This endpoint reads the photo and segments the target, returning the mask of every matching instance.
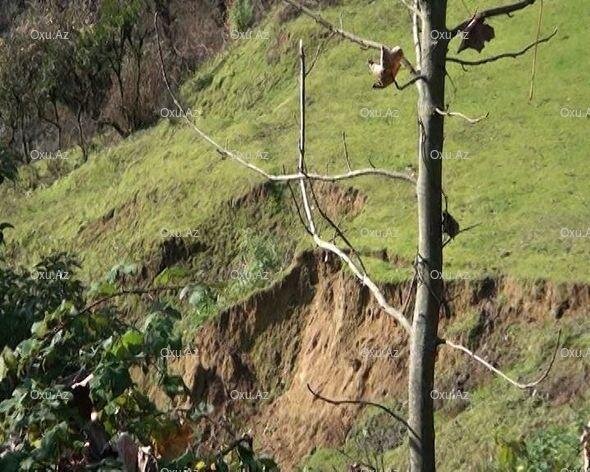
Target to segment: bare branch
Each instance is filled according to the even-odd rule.
[[[508,5],[497,7],[491,8],[480,12],[476,14],[476,18],[481,19],[489,18],[495,16],[506,15],[510,16],[510,14],[514,12],[525,8],[535,3],[537,0],[522,0]],[[465,26],[472,20],[471,18],[455,26],[451,31],[453,37],[465,28]]]
[[[415,268],[414,273],[412,279],[408,288],[408,290],[405,303],[404,304],[402,309],[402,313],[405,315],[412,299],[413,297],[412,298],[413,293],[412,292],[415,285],[416,280],[417,276],[417,272]]]
[[[479,226],[480,226],[481,223],[477,223],[460,230],[452,237],[450,237],[443,243],[442,247],[444,248],[445,247],[451,242],[460,234],[471,230]]]
[[[507,58],[516,58],[524,54],[537,45],[543,43],[547,42],[553,38],[557,34],[558,30],[556,27],[553,32],[549,35],[545,37],[535,41],[527,46],[523,49],[519,51],[515,52],[505,53],[498,55],[475,61],[464,60],[454,57],[447,57],[447,61],[459,64],[464,67],[467,66],[476,66],[496,61],[500,59]]]
[[[310,17],[319,24],[334,34],[341,36],[341,37],[359,45],[364,48],[370,48],[379,50],[383,47],[389,49],[389,47],[381,43],[367,39],[361,37],[337,27],[318,14],[299,3],[293,0],[282,0],[285,2],[294,7],[306,15]],[[407,68],[414,74],[417,72],[409,61],[404,57],[402,60],[403,65]]]
[[[451,117],[456,116],[462,118],[468,122],[472,124],[478,123],[489,116],[489,112],[477,118],[471,118],[459,112],[453,112],[446,110],[442,110],[438,108],[434,109],[439,115],[443,116],[447,116]]]
[[[529,94],[529,102],[532,101],[534,95],[534,91],[536,72],[536,67],[538,52],[538,47],[539,43],[537,42],[534,49],[531,76],[531,80]],[[541,0],[540,5],[539,13],[537,23],[536,40],[538,41],[540,37],[541,29],[543,14],[543,0]]]
[[[312,236],[312,234],[307,225],[305,221],[301,212],[301,210],[290,181],[287,181],[287,185],[296,208],[297,213],[300,221],[308,234]]]
[[[408,0],[400,0],[400,1],[413,15],[417,15],[421,17],[423,20],[424,16],[423,14],[416,6],[409,3]]]
[[[411,335],[412,329],[410,322],[403,314],[388,303],[385,297],[374,282],[369,278],[364,270],[360,267],[343,251],[335,245],[322,239],[317,232],[313,217],[306,186],[306,180],[308,176],[305,172],[304,158],[305,152],[305,72],[305,63],[302,42],[300,42],[300,65],[301,69],[300,74],[300,104],[301,108],[300,113],[300,128],[298,172],[305,177],[299,179],[299,183],[302,199],[304,211],[308,223],[307,225],[312,235],[314,241],[319,247],[335,254],[343,260],[347,264],[354,274],[373,294],[379,304],[386,313],[390,315]]]
[[[405,419],[398,414],[387,407],[378,403],[373,402],[360,399],[356,400],[336,400],[330,399],[313,390],[309,384],[307,384],[307,388],[312,395],[316,398],[330,404],[338,406],[350,404],[360,405],[367,406],[373,406],[380,409],[388,414],[403,425],[405,428],[415,436],[418,437],[418,436]]]
[[[347,165],[349,171],[352,171],[352,169],[350,161],[349,156],[346,139],[346,134],[343,130],[342,133],[342,139],[344,151],[344,155]]]
[[[364,273],[367,273],[367,271],[360,254],[352,244],[346,236],[343,231],[341,231],[337,224],[323,211],[320,205],[319,200],[316,195],[314,189],[312,182],[310,180],[309,186],[316,208],[322,217],[334,230],[336,235],[340,237],[349,248],[352,253],[357,259]]]
[[[319,24],[330,31],[346,39],[359,45],[364,48],[370,48],[380,50],[383,45],[377,42],[360,37],[335,26],[320,15],[309,9],[303,5],[293,0],[282,0],[284,1],[297,9],[314,20]]]
[[[333,31],[326,39],[319,44],[316,50],[316,52],[311,64],[306,71],[305,74],[307,76],[310,74],[314,67],[320,55],[323,51],[325,46],[334,35]]]
[[[561,328],[558,333],[558,336],[554,353],[547,368],[541,376],[541,377],[534,381],[529,383],[521,383],[514,380],[509,377],[490,363],[462,345],[448,340],[440,340],[440,344],[446,345],[454,349],[460,350],[481,364],[489,370],[506,380],[513,385],[521,389],[527,389],[536,386],[547,377],[555,361],[560,344],[561,332]]]
[[[154,293],[158,293],[168,291],[181,290],[186,286],[184,285],[180,286],[167,286],[163,287],[141,288],[128,289],[108,295],[93,302],[88,305],[76,314],[81,315],[91,311],[98,306],[112,299],[128,295],[142,295]]]
[[[245,160],[235,153],[222,146],[199,128],[189,119],[187,114],[173,92],[168,80],[161,51],[161,44],[158,27],[156,22],[156,28],[162,73],[165,79],[168,92],[187,123],[199,136],[212,146],[223,157],[227,157],[232,159],[269,180],[278,182],[297,181],[303,179],[334,182],[368,175],[379,175],[393,179],[406,181],[415,185],[416,180],[407,173],[374,168],[363,168],[343,173],[330,175],[311,172],[300,172],[289,174],[277,175],[269,173],[263,169]],[[154,19],[157,23],[157,14]]]

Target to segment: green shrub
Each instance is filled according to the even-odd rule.
[[[505,472],[517,470],[521,472],[549,472],[566,468],[572,468],[579,462],[578,451],[578,441],[575,433],[565,428],[555,427],[537,432],[525,440],[515,441],[505,441],[501,439],[496,440],[498,444],[497,470]]]
[[[247,30],[252,25],[254,18],[254,9],[251,0],[235,0],[232,4],[229,11],[229,17],[230,27],[232,31],[237,31],[242,32]]]

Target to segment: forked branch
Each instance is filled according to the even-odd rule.
[[[506,15],[510,16],[514,12],[521,10],[535,3],[537,0],[523,0],[507,5],[483,10],[475,15],[477,19],[483,19],[492,17],[497,16]],[[463,30],[466,26],[472,19],[470,19],[461,23],[452,29],[451,28],[451,32],[453,37]]]
[[[460,351],[466,354],[473,359],[481,364],[489,370],[501,377],[513,385],[521,389],[526,389],[534,387],[544,380],[548,375],[553,366],[555,360],[560,346],[561,332],[561,328],[559,331],[555,349],[550,362],[543,374],[535,381],[528,383],[522,383],[514,380],[492,365],[492,364],[476,354],[461,344],[455,343],[449,340],[440,340],[440,344],[446,345],[452,348]]]
[[[317,13],[309,9],[300,3],[293,0],[282,0],[292,6],[311,18],[319,24],[331,32],[341,37],[361,46],[363,48],[369,48],[379,50],[383,47],[389,49],[389,47],[381,43],[358,36],[334,25]],[[411,63],[404,57],[402,59],[402,64],[407,68],[415,75],[416,71]]]
[[[395,319],[407,332],[410,336],[412,333],[412,326],[404,314],[389,304],[384,295],[377,286],[366,273],[362,267],[356,263],[341,249],[336,245],[322,239],[317,231],[309,198],[306,185],[307,176],[305,162],[305,59],[302,42],[300,42],[300,124],[299,151],[298,172],[303,175],[299,182],[304,212],[307,222],[306,226],[312,236],[315,243],[319,247],[335,254],[346,263],[354,274],[364,285],[368,287],[377,301],[384,311]]]
[[[327,403],[338,406],[345,405],[353,405],[372,406],[380,409],[388,414],[397,421],[401,423],[406,429],[416,437],[418,436],[405,419],[400,415],[384,405],[374,402],[360,399],[352,400],[338,400],[330,399],[313,390],[309,384],[307,384],[307,388],[314,397]]]
[[[455,57],[447,57],[446,61],[459,64],[464,67],[475,66],[481,65],[497,61],[498,60],[506,58],[516,58],[523,55],[538,44],[544,43],[549,41],[557,34],[558,30],[556,27],[551,34],[533,42],[520,51],[504,53],[479,60],[473,61],[460,59]]]
[[[326,181],[332,182],[370,175],[377,175],[392,179],[405,181],[414,184],[416,183],[415,179],[411,176],[403,172],[374,168],[363,168],[337,174],[322,174],[311,172],[299,172],[288,174],[272,174],[257,166],[247,161],[234,152],[222,146],[198,127],[189,118],[183,107],[175,95],[169,82],[164,62],[160,36],[157,21],[157,12],[154,18],[158,47],[161,70],[169,94],[184,119],[187,123],[199,136],[213,147],[222,157],[226,157],[236,161],[253,171],[272,181],[280,182],[297,181],[303,178],[311,180]]]

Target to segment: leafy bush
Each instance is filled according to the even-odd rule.
[[[498,450],[497,465],[498,471],[507,472],[517,470],[523,472],[549,472],[566,468],[573,468],[573,465],[578,463],[578,440],[575,434],[564,428],[555,427],[535,433],[527,440],[507,441],[497,438]]]
[[[8,472],[46,470],[75,470],[87,468],[92,461],[99,470],[122,470],[122,464],[105,452],[122,431],[127,432],[141,444],[154,444],[167,431],[180,429],[181,421],[177,414],[159,410],[136,383],[130,369],[139,367],[144,373],[156,372],[156,383],[172,400],[180,395],[182,403],[188,401],[189,390],[181,377],[168,372],[167,360],[162,351],[175,351],[183,348],[176,326],[181,314],[170,306],[158,300],[154,302],[140,327],[127,324],[115,308],[104,303],[109,297],[120,296],[119,279],[131,270],[130,266],[122,266],[111,272],[106,281],[93,285],[93,292],[102,302],[89,302],[83,286],[75,277],[73,268],[79,267],[73,257],[62,254],[45,259],[34,268],[41,273],[58,273],[68,270],[68,278],[48,278],[31,277],[28,270],[1,268],[0,274],[0,331],[2,335],[0,362],[0,451],[0,470]],[[215,463],[215,470],[227,471],[245,467],[253,471],[277,470],[271,459],[256,458],[247,444],[238,441],[233,448],[211,457],[200,457],[189,451],[181,457],[187,466],[195,467],[198,462],[206,468]],[[204,416],[211,412],[193,407],[193,414]]]

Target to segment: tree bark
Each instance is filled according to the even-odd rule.
[[[413,321],[413,334],[411,338],[409,380],[409,423],[416,436],[412,435],[410,439],[410,471],[415,472],[432,472],[436,470],[435,449],[434,413],[432,395],[436,353],[438,342],[438,319],[442,293],[442,159],[444,132],[444,117],[435,112],[436,108],[444,109],[446,42],[432,39],[442,36],[431,32],[445,32],[446,0],[419,0],[419,7],[423,14],[420,36],[421,51],[420,72],[424,79],[419,82],[418,116],[419,136],[418,146],[419,172],[417,185],[419,234],[417,263],[418,283]]]

